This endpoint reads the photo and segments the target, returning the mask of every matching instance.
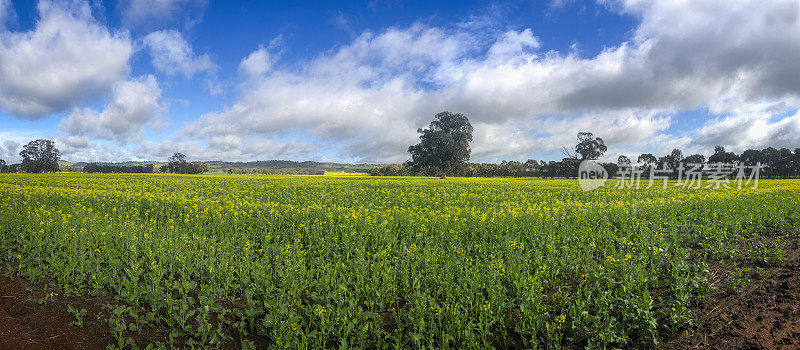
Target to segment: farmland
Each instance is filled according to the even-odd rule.
[[[50,174],[0,174],[0,255],[9,276],[55,288],[65,295],[79,297],[106,296],[108,301],[101,309],[115,347],[138,342],[141,333],[162,331],[161,345],[226,347],[271,346],[282,348],[327,347],[491,347],[628,346],[655,343],[694,323],[692,309],[706,302],[714,286],[708,279],[708,265],[742,256],[764,266],[779,266],[787,257],[781,241],[767,238],[787,231],[784,239],[796,239],[800,228],[800,180],[762,180],[757,189],[688,189],[680,187],[641,189],[602,188],[584,193],[573,180],[448,178],[374,178],[358,176],[213,176]],[[76,323],[92,316],[73,308]]]

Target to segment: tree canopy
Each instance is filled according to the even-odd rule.
[[[686,164],[701,164],[705,163],[705,156],[698,154],[693,154],[683,159],[683,163]]]
[[[708,160],[709,163],[733,163],[738,160],[738,156],[733,152],[727,152],[723,146],[716,146],[714,154],[709,157]]]
[[[657,159],[653,154],[647,153],[646,154],[642,154],[637,158],[637,162],[643,164],[653,164],[657,163]]]
[[[417,129],[420,136],[420,143],[409,147],[408,151],[413,158],[405,164],[415,172],[434,170],[439,175],[448,175],[456,173],[469,160],[471,151],[470,146],[472,139],[473,128],[466,116],[462,114],[445,111],[435,115],[434,119],[430,124],[428,129]]]
[[[607,151],[607,147],[601,137],[596,137],[590,132],[581,132],[577,134],[578,143],[575,147],[575,152],[581,156],[581,160],[592,160],[597,159]]]
[[[39,140],[32,141],[25,145],[20,153],[22,160],[21,166],[23,171],[31,173],[54,172],[58,172],[59,170],[58,160],[60,159],[60,152],[55,146],[55,142],[51,140],[37,139]]]
[[[175,153],[168,159],[169,163],[162,165],[158,171],[165,172],[183,174],[200,174],[208,171],[208,165],[203,162],[187,162],[185,154],[179,153]]]
[[[152,173],[154,169],[154,164],[139,165],[129,166],[120,165],[102,164],[94,162],[84,166],[82,170],[87,173]]]
[[[186,163],[186,157],[184,154],[180,153],[175,153],[170,157],[168,158],[168,162],[173,163]]]

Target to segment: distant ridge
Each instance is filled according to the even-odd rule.
[[[355,164],[327,162],[305,161],[300,162],[296,161],[282,160],[267,160],[265,161],[235,162],[215,161],[206,162],[210,168],[259,168],[276,169],[299,168],[340,168],[344,169],[363,168],[367,169],[379,166],[380,165],[363,163]]]
[[[245,169],[315,169],[331,171],[346,171],[350,172],[357,171],[366,171],[373,168],[382,166],[384,164],[379,164],[359,163],[355,164],[328,162],[306,161],[271,160],[240,162],[241,161],[234,162],[214,160],[205,162],[211,170],[219,170],[240,168]],[[150,161],[127,161],[125,162],[94,162],[103,165],[128,166],[138,166],[152,164],[157,168],[166,162]],[[73,163],[66,161],[61,161],[58,163],[62,166],[81,168],[90,163],[88,162],[79,162]]]
[[[59,165],[64,166],[79,167],[83,167],[90,163],[94,163],[102,165],[128,166],[140,166],[150,164],[157,166],[165,163],[166,162],[148,161],[137,161],[115,162],[80,162],[72,163],[65,161],[59,161]]]

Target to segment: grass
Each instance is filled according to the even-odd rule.
[[[734,190],[692,189],[602,189],[582,192],[574,180],[430,178],[379,178],[360,176],[218,176],[48,174],[1,174],[0,179],[0,256],[15,274],[33,281],[51,281],[69,295],[106,294],[117,300],[109,323],[120,347],[145,324],[167,329],[174,346],[271,345],[282,348],[358,346],[363,347],[483,347],[637,346],[654,342],[692,323],[691,306],[704,301],[710,287],[705,279],[705,262],[737,244],[777,230],[796,229],[800,220],[800,181],[761,181],[759,189]],[[765,262],[780,262],[782,251],[752,242]],[[88,316],[74,310],[77,322]]]

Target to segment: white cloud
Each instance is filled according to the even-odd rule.
[[[145,46],[147,47],[152,59],[153,66],[160,71],[169,75],[182,74],[190,80],[196,72],[208,71],[216,69],[216,65],[211,60],[207,54],[197,56],[178,30],[162,30],[148,34],[143,40]]]
[[[0,30],[0,111],[21,118],[38,118],[63,111],[80,102],[91,101],[105,94],[114,83],[125,79],[129,71],[128,61],[134,51],[127,32],[112,33],[92,19],[90,7],[86,4],[60,6],[43,1],[38,4],[39,18],[34,29],[27,32],[11,32]]]
[[[6,140],[0,144],[0,159],[4,160],[9,164],[19,158],[19,154],[22,145],[18,142],[11,140]]]
[[[475,122],[474,126],[473,157],[478,160],[495,162],[505,159],[524,160],[532,156],[531,150],[545,150],[559,158],[563,156],[561,152],[562,147],[570,148],[575,142],[575,137],[578,132],[589,130],[603,139],[606,145],[611,149],[627,145],[652,146],[650,141],[669,127],[671,118],[634,110],[626,110],[603,114],[593,113],[567,117],[541,117],[522,120],[511,120],[501,123]]]
[[[280,52],[262,44],[239,62],[239,96],[226,108],[206,114],[182,127],[174,139],[117,152],[111,157],[156,155],[182,149],[205,159],[222,158],[235,159],[314,156],[316,152],[337,152],[335,158],[374,161],[404,161],[407,147],[417,141],[416,128],[425,127],[435,113],[444,110],[466,113],[475,126],[473,160],[525,159],[535,154],[557,154],[561,147],[573,144],[576,131],[591,131],[625,153],[637,146],[659,151],[684,146],[684,153],[709,150],[718,143],[736,150],[753,147],[800,145],[800,64],[800,2],[740,2],[613,1],[600,1],[610,10],[635,16],[640,22],[627,41],[589,57],[546,50],[546,41],[535,36],[535,28],[503,29],[472,17],[468,23],[440,28],[419,24],[356,35],[351,42],[292,65],[275,65]],[[89,5],[39,3],[39,19],[32,31],[10,32],[3,25],[14,13],[9,1],[0,0],[0,111],[21,118],[35,118],[71,110],[58,127],[67,135],[59,139],[72,155],[84,157],[95,155],[86,149],[140,141],[146,129],[166,116],[159,87],[153,75],[127,81],[133,47],[128,32],[113,33],[93,19]],[[178,30],[158,30],[142,38],[157,71],[190,78],[204,71],[214,80],[216,66],[207,54],[197,54]],[[185,19],[187,8],[205,10],[206,1],[172,0],[122,1],[123,25],[150,25]],[[684,135],[669,135],[677,111],[704,109],[716,117]],[[84,107],[104,96],[110,96],[102,111]],[[207,79],[211,93],[221,92],[220,84]]]
[[[487,55],[487,59],[496,62],[503,63],[519,59],[523,60],[536,57],[532,55],[523,55],[531,50],[539,48],[541,44],[529,28],[519,32],[515,31],[510,31],[506,32],[491,46]]]
[[[163,115],[165,108],[159,103],[161,91],[154,76],[149,75],[136,79],[119,83],[114,86],[114,94],[100,113],[88,108],[75,108],[66,118],[61,121],[59,126],[60,130],[70,135],[87,136],[101,139],[114,140],[121,144],[138,140],[144,135],[144,127],[159,121]]]
[[[70,149],[83,149],[94,146],[94,142],[91,141],[88,137],[84,136],[69,136],[65,137],[61,137],[56,139],[57,144],[61,145],[61,152],[69,152]]]
[[[38,139],[46,139],[53,138],[47,133],[39,130],[29,129],[8,130],[0,128],[0,159],[4,159],[9,163],[21,161],[19,155],[23,145]]]
[[[350,43],[306,62],[297,69],[272,69],[254,82],[247,82],[236,102],[222,111],[207,114],[182,129],[179,136],[187,140],[225,137],[278,136],[298,131],[315,143],[338,142],[342,157],[378,161],[401,161],[407,158],[406,147],[416,141],[416,128],[425,126],[436,112],[443,110],[466,113],[475,126],[474,159],[525,158],[527,154],[551,152],[573,143],[576,131],[589,130],[616,145],[645,144],[658,149],[683,145],[692,147],[684,136],[666,136],[674,114],[681,110],[705,108],[717,115],[737,113],[746,106],[764,103],[784,108],[756,117],[762,125],[767,118],[799,105],[800,85],[800,2],[646,2],[609,3],[607,7],[638,16],[641,21],[630,41],[606,49],[594,57],[579,57],[576,53],[541,52],[541,44],[530,29],[504,31],[487,42],[469,26],[454,26],[459,29],[431,28],[419,23],[407,28],[392,28],[380,33],[364,32]],[[261,47],[242,61],[241,70],[253,57],[253,72],[266,73]],[[766,139],[783,133],[794,124],[788,122],[765,129]],[[212,148],[227,149],[235,145],[208,145]],[[739,123],[736,127],[745,128],[755,124]],[[696,130],[697,135],[707,136],[705,130]]]
[[[194,160],[248,161],[256,159],[273,159],[310,160],[322,160],[318,152],[322,146],[317,144],[293,138],[239,137],[229,135],[213,137],[204,143],[197,141],[186,140],[182,141],[168,140],[157,143],[146,141],[142,142],[132,153],[135,157],[143,159],[165,159],[177,152],[184,153]]]
[[[56,139],[56,146],[61,152],[63,160],[74,162],[121,162],[135,160],[144,160],[146,159],[137,158],[130,149],[105,141],[95,142],[84,136],[72,136],[68,137],[61,137]]]
[[[98,144],[86,136],[67,136],[65,137],[59,137],[55,139],[56,147],[60,151],[61,157],[64,160],[75,162],[84,161],[97,161],[97,159],[92,159],[86,156],[97,151],[96,149]]]
[[[344,141],[348,149],[361,149],[362,154],[374,151],[373,157],[398,156],[394,149],[387,152],[386,143],[404,150],[415,138],[414,131],[417,127],[406,116],[416,114],[424,92],[408,83],[408,77],[394,76],[394,70],[422,73],[428,71],[430,63],[446,61],[458,56],[459,48],[455,39],[445,36],[442,30],[416,25],[406,30],[392,29],[380,35],[364,32],[354,43],[328,55],[323,55],[303,67],[301,72],[273,71],[242,91],[239,101],[223,112],[207,114],[181,132],[187,138],[254,134],[283,135],[296,131],[304,131],[323,142]],[[374,142],[376,131],[386,136],[382,142]],[[377,61],[377,65],[366,64]]]
[[[239,71],[250,77],[257,77],[267,72],[271,69],[272,63],[270,55],[266,48],[260,45],[258,49],[250,54],[241,61],[239,67]]]
[[[708,151],[712,150],[714,145],[723,145],[730,151],[740,152],[746,149],[761,149],[769,147],[779,148],[784,147],[792,149],[800,146],[800,111],[795,110],[793,114],[783,116],[759,111],[753,111],[748,113],[729,115],[708,121],[698,130],[692,145]]]

